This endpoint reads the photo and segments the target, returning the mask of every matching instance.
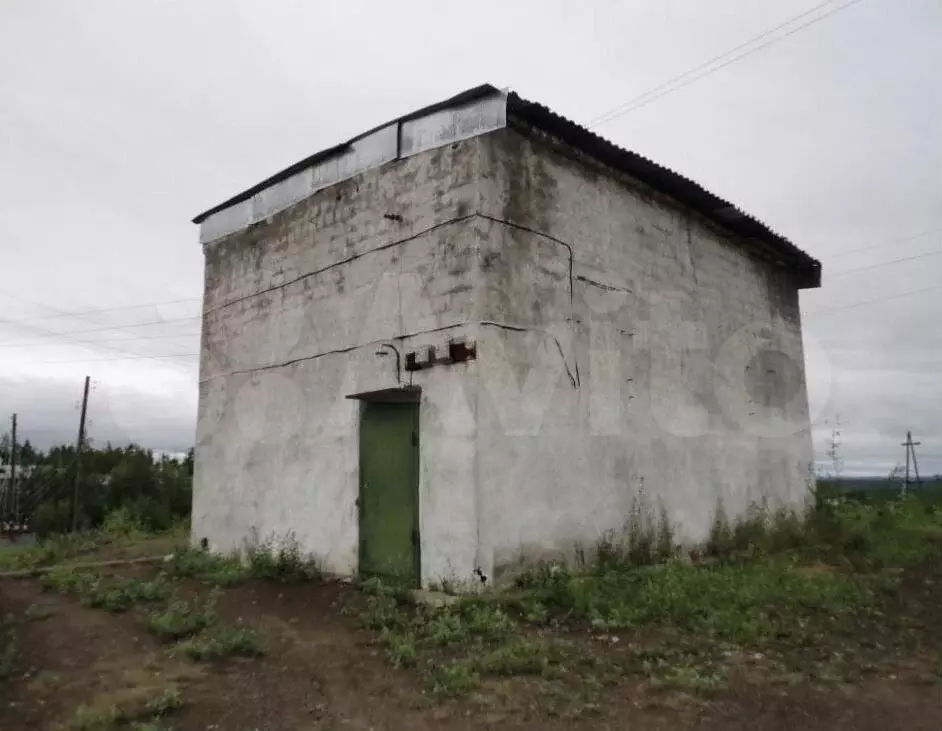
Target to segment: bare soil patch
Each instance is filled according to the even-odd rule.
[[[321,582],[286,584],[255,580],[222,590],[216,606],[220,619],[229,625],[254,629],[266,653],[256,658],[231,657],[201,664],[175,654],[146,630],[147,606],[116,614],[83,606],[73,597],[44,590],[36,579],[0,581],[0,608],[15,636],[16,652],[9,677],[0,681],[0,729],[69,729],[81,705],[100,715],[118,707],[129,720],[119,720],[110,728],[168,728],[205,731],[352,729],[644,729],[881,731],[897,728],[938,731],[942,726],[942,571],[937,565],[908,572],[887,604],[885,630],[862,638],[836,633],[801,649],[773,647],[767,654],[728,658],[731,671],[724,684],[705,696],[657,684],[632,664],[639,648],[669,647],[672,637],[654,631],[605,633],[588,630],[559,630],[554,637],[573,649],[562,662],[567,668],[591,656],[590,669],[567,675],[488,677],[477,690],[457,699],[432,694],[420,668],[394,667],[376,633],[362,627],[358,619],[367,599],[355,587]],[[160,718],[150,718],[148,708],[168,688],[178,688],[183,705]],[[181,597],[209,591],[196,581],[178,582]],[[134,566],[127,572],[139,578],[157,570]],[[544,630],[529,630],[530,639],[542,638]]]

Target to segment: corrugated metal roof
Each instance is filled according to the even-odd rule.
[[[736,234],[750,240],[778,258],[781,263],[792,266],[803,274],[801,287],[819,287],[821,282],[821,265],[818,261],[804,252],[787,239],[727,201],[711,193],[695,182],[638,154],[620,147],[580,125],[558,114],[541,104],[524,99],[512,91],[508,96],[508,125],[513,127],[516,121],[537,128],[613,168],[622,171],[722,225]]]
[[[821,266],[818,261],[801,250],[787,239],[727,201],[711,193],[695,182],[636,153],[620,147],[580,125],[554,112],[542,104],[529,101],[510,91],[507,95],[507,125],[524,130],[528,127],[539,130],[617,170],[621,171],[721,225],[778,262],[794,270],[799,276],[799,286],[805,288],[821,286]],[[492,85],[483,84],[378,126],[343,143],[314,154],[195,217],[193,223],[201,223],[210,216],[247,200],[271,186],[307,168],[349,150],[355,142],[389,125],[408,121],[451,107],[472,102],[478,99],[504,93]]]
[[[272,185],[322,161],[330,158],[351,148],[354,143],[389,125],[400,123],[424,116],[440,110],[470,102],[483,97],[501,92],[490,84],[484,84],[459,93],[445,100],[422,108],[410,113],[376,126],[352,138],[345,142],[323,150],[303,159],[214,207],[202,212],[193,219],[193,223],[199,224],[213,214],[249,199]]]

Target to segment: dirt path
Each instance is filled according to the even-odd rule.
[[[147,694],[172,682],[197,680],[203,673],[199,668],[169,661],[130,616],[116,616],[79,607],[70,599],[42,591],[35,582],[12,580],[0,584],[0,612],[22,619],[15,627],[17,656],[14,675],[0,686],[0,728],[56,728],[57,723],[70,717],[80,703],[109,705]]]
[[[908,622],[916,624],[908,655],[888,674],[882,670],[852,683],[844,679],[766,683],[740,672],[712,702],[683,701],[650,691],[629,678],[610,690],[603,704],[572,714],[529,703],[525,679],[509,686],[515,693],[493,700],[438,701],[429,697],[417,672],[392,668],[371,632],[361,629],[343,608],[356,599],[356,591],[336,584],[279,585],[254,582],[225,592],[218,611],[229,623],[242,620],[262,633],[266,656],[201,665],[175,659],[144,630],[139,617],[84,608],[71,598],[45,592],[32,580],[0,581],[0,612],[14,615],[19,657],[12,678],[0,682],[0,729],[56,729],[64,727],[81,703],[102,708],[151,695],[170,683],[182,686],[185,704],[171,720],[178,731],[248,731],[382,730],[559,729],[696,729],[702,731],[886,731],[903,727],[909,731],[942,730],[942,685],[933,664],[942,645],[942,570],[912,578],[899,602],[909,608]]]

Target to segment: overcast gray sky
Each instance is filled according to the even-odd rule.
[[[817,5],[820,1],[651,0],[588,2],[304,2],[300,0],[0,0],[0,417],[18,410],[21,434],[41,444],[74,438],[82,378],[93,376],[90,435],[98,442],[135,440],[160,449],[184,450],[194,437],[202,260],[192,216],[304,156],[394,117],[484,81],[513,89],[583,123]],[[829,17],[598,127],[597,132],[683,173],[771,225],[824,263],[824,287],[801,294],[817,452],[823,458],[825,438],[839,418],[846,473],[885,473],[903,458],[901,442],[907,428],[924,444],[919,450],[924,471],[942,472],[942,77],[942,2],[937,0],[859,0]],[[848,2],[837,0],[803,18],[807,22]]]

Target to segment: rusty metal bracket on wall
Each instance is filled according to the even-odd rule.
[[[423,370],[439,365],[449,365],[476,359],[476,343],[463,340],[450,340],[447,345],[447,351],[440,356],[435,346],[429,346],[423,350],[408,352],[405,358],[405,371],[412,372]]]

